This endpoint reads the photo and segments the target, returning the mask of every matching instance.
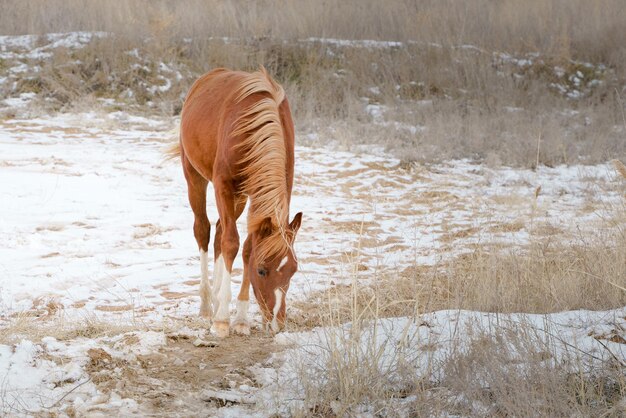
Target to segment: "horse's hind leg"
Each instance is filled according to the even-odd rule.
[[[183,165],[183,169],[188,188],[188,196],[190,204],[194,214],[194,235],[198,245],[200,254],[201,272],[200,295],[201,299],[200,316],[208,318],[212,318],[213,310],[211,296],[211,291],[208,276],[208,248],[210,236],[210,225],[206,211],[206,190],[209,182],[201,176],[193,167],[182,152],[181,158]]]

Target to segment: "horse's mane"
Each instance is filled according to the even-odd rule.
[[[242,136],[243,140],[238,145],[243,152],[239,162],[241,169],[243,193],[250,197],[251,205],[248,215],[248,233],[260,230],[266,217],[271,219],[272,227],[267,236],[260,241],[255,249],[255,257],[261,262],[270,258],[286,256],[290,248],[291,237],[287,236],[287,227],[289,212],[286,165],[287,158],[284,140],[284,133],[279,113],[279,106],[285,97],[284,89],[268,75],[262,66],[259,71],[248,74],[244,77],[234,99],[238,103],[256,93],[266,93],[244,110],[234,124],[232,136]]]

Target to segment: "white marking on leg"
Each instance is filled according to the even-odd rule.
[[[246,324],[247,324],[247,315],[249,308],[249,301],[243,301],[238,299],[236,303],[237,311],[235,320],[235,324],[241,323]]]
[[[200,294],[201,300],[200,315],[205,316],[209,316],[213,313],[212,308],[211,291],[208,274],[208,257],[207,252],[201,249],[200,252],[201,281],[200,284]]]
[[[274,332],[278,332],[279,330],[279,326],[277,320],[277,315],[281,307],[282,303],[283,293],[281,289],[278,288],[274,290],[276,300],[275,303],[273,310],[273,318],[271,322],[271,328]]]
[[[276,270],[278,272],[285,266],[288,260],[288,258],[286,255],[281,261],[279,265]]]
[[[225,265],[224,264],[222,254],[215,260],[214,266],[213,283],[213,295],[214,313],[216,313],[219,308],[219,295],[223,273]]]
[[[221,254],[216,263],[217,265],[217,269],[221,276],[219,279],[220,286],[218,294],[219,305],[216,314],[215,319],[219,321],[228,321],[230,316],[229,306],[231,299],[231,274],[227,271],[224,260]]]

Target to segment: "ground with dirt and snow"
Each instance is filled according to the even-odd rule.
[[[0,318],[6,328],[25,318],[41,325],[42,335],[12,335],[22,342],[0,346],[0,372],[3,376],[2,412],[10,414],[43,412],[140,414],[155,412],[188,415],[218,412],[226,416],[245,412],[266,415],[267,408],[284,413],[299,403],[301,386],[292,385],[286,401],[284,383],[297,378],[292,358],[303,358],[301,364],[319,365],[329,338],[327,330],[300,331],[297,326],[273,339],[257,329],[250,338],[234,337],[218,342],[206,332],[208,326],[195,317],[198,310],[199,259],[191,228],[193,217],[186,200],[186,186],[178,163],[163,161],[162,149],[171,141],[175,120],[132,116],[121,112],[60,115],[43,119],[11,119],[0,121]],[[364,284],[378,273],[393,273],[414,265],[433,264],[485,241],[517,246],[527,241],[530,231],[562,240],[572,239],[572,232],[603,228],[603,208],[622,199],[616,178],[608,165],[540,168],[536,171],[489,167],[464,160],[429,166],[407,166],[375,149],[345,151],[331,147],[298,147],[292,212],[303,211],[305,217],[296,248],[301,266],[290,287],[289,301],[306,300],[311,293],[356,280]],[[406,319],[382,320],[376,343],[395,348],[403,337],[408,347],[435,346],[428,357],[419,358],[415,349],[405,359],[419,374],[427,359],[445,355],[448,340],[464,333],[460,322],[473,320],[487,328],[497,317],[469,312],[439,312],[423,316],[424,326]],[[623,344],[611,340],[611,330],[626,328],[624,310],[597,313],[579,312],[531,317],[533,324],[552,323],[565,342],[575,340],[590,351],[600,350],[596,337],[605,338],[615,354],[624,360]],[[111,330],[78,330],[61,338],[47,325],[61,323],[111,324]],[[234,291],[238,290],[243,266],[239,257],[234,268]],[[213,199],[209,199],[209,217],[213,224],[217,219]],[[518,316],[499,316],[497,321],[518,321]],[[258,308],[252,304],[252,317],[258,327]],[[246,234],[244,216],[239,223],[240,234]]]
[[[533,332],[531,352],[516,356],[517,345],[511,348],[511,372],[521,369],[530,357],[544,367],[609,361],[625,362],[625,309],[597,312],[580,311],[543,315],[508,315],[458,311],[440,311],[412,317],[389,318],[324,327],[306,318],[312,308],[320,309],[320,291],[370,283],[423,266],[432,266],[479,246],[524,247],[532,237],[564,242],[610,226],[611,207],[623,203],[622,188],[610,165],[541,167],[534,171],[504,167],[494,168],[465,159],[433,165],[407,165],[372,146],[341,148],[342,138],[318,138],[310,132],[298,132],[297,162],[292,212],[304,211],[304,221],[296,243],[300,269],[290,286],[287,331],[273,338],[260,330],[258,306],[252,303],[253,335],[217,340],[207,332],[209,324],[198,318],[199,259],[192,229],[193,217],[186,200],[186,186],[178,163],[164,161],[162,151],[174,138],[175,119],[132,115],[124,110],[136,99],[134,111],[159,108],[151,99],[168,93],[173,103],[183,100],[180,80],[195,77],[183,62],[155,62],[134,49],[122,52],[129,66],[109,74],[104,83],[107,98],[88,98],[88,106],[73,103],[72,94],[41,83],[41,74],[56,56],[87,72],[90,57],[77,54],[85,46],[114,35],[102,32],[73,32],[41,35],[0,36],[0,106],[0,414],[13,415],[103,416],[107,415],[228,416],[309,413],[345,414],[335,399],[327,405],[306,405],[306,394],[328,385],[333,392],[341,367],[355,368],[358,379],[385,378],[388,415],[412,415],[418,399],[409,391],[416,380],[444,380],[446,360],[470,351],[476,335],[488,335],[500,341],[522,327]],[[517,57],[484,51],[469,44],[452,48],[490,55],[493,67],[522,81],[540,70],[550,82],[546,88],[574,101],[586,96],[615,74],[605,66],[569,61],[566,68],[549,66],[536,53]],[[339,56],[348,49],[397,50],[407,43],[310,38],[296,41],[297,45],[322,48],[329,57]],[[413,134],[427,131],[427,127],[386,120],[388,108],[378,103],[379,87],[366,88],[364,111],[374,125]],[[366,402],[358,405],[361,416],[373,416],[381,410]],[[241,281],[242,264],[239,257],[234,265],[233,292]],[[488,415],[491,405],[476,404],[465,410]],[[214,202],[209,198],[208,216],[213,224],[218,220]],[[210,41],[225,44],[240,40],[225,38]],[[61,108],[69,113],[40,117]],[[416,82],[407,86],[416,91],[426,87]],[[239,233],[245,235],[245,219],[239,221]],[[90,113],[70,113],[77,109],[94,108]],[[442,49],[442,44],[427,44],[428,49]]]

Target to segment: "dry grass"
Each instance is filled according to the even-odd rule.
[[[621,416],[626,410],[623,400],[626,386],[623,364],[614,360],[599,361],[598,357],[578,348],[573,340],[565,351],[558,337],[522,318],[510,322],[502,316],[496,323],[472,325],[461,332],[467,339],[452,336],[444,343],[451,351],[445,359],[430,356],[434,348],[408,333],[403,347],[393,347],[392,342],[381,339],[373,324],[386,317],[406,317],[422,327],[421,313],[449,309],[463,309],[502,313],[545,313],[579,309],[602,310],[623,307],[626,303],[626,232],[624,228],[624,208],[616,207],[612,223],[620,225],[582,236],[571,242],[553,242],[541,236],[531,235],[531,243],[523,248],[478,247],[475,251],[429,267],[419,266],[370,278],[370,285],[361,285],[358,253],[353,259],[353,284],[336,287],[314,295],[307,303],[294,304],[300,314],[290,316],[291,326],[307,329],[322,325],[324,338],[314,367],[300,368],[298,382],[304,394],[303,404],[291,412],[303,416],[354,416],[365,410],[387,416],[437,416],[448,414],[464,416]],[[416,364],[428,363],[425,373],[416,373]],[[386,361],[383,352],[392,353],[393,361]]]
[[[85,96],[116,98],[119,108],[155,111],[170,115],[179,113],[185,92],[196,77],[211,68],[222,66],[251,70],[262,64],[285,85],[301,132],[323,131],[325,137],[351,144],[364,142],[384,146],[407,161],[470,157],[490,162],[523,165],[604,161],[608,158],[626,158],[625,134],[615,126],[623,123],[623,106],[618,99],[626,78],[626,46],[620,41],[626,37],[626,13],[619,0],[533,0],[529,2],[474,0],[459,4],[451,0],[346,1],[330,9],[324,2],[286,1],[145,1],[9,0],[4,2],[0,25],[3,34],[63,32],[74,30],[106,31],[115,34],[95,41],[81,50],[56,49],[52,60],[26,62],[43,68],[21,75],[16,85],[5,83],[5,94],[38,93],[44,111],[72,110]],[[383,48],[345,46],[301,40],[313,37],[404,41],[402,45]],[[554,83],[576,90],[571,77],[581,72],[583,97],[572,101],[556,91]],[[385,105],[384,126],[364,110],[365,103]],[[519,65],[501,60],[500,51],[521,59],[532,59],[532,65]],[[165,78],[172,81],[172,87],[163,92],[152,88],[166,83]],[[536,159],[536,139],[541,135],[542,143]],[[564,71],[561,77],[554,74],[556,66]],[[424,127],[413,132],[405,127]],[[159,68],[162,61],[171,71]]]
[[[613,160],[612,162],[616,171],[626,180],[626,167],[621,161],[617,160]]]
[[[440,279],[446,286],[448,305],[465,309],[495,312],[531,312],[540,313],[582,309],[608,309],[626,305],[626,293],[622,289],[626,288],[626,236],[622,231],[610,240],[589,242],[584,240],[567,245],[549,242],[532,244],[527,250],[484,251],[478,250],[450,263]]]
[[[23,339],[27,339],[38,343],[42,338],[51,336],[59,340],[65,341],[80,338],[86,338],[93,339],[105,336],[121,334],[138,328],[135,324],[126,323],[124,324],[115,324],[111,322],[100,319],[95,316],[88,315],[83,318],[69,320],[60,313],[55,313],[48,317],[37,318],[30,315],[17,315],[4,322],[0,328],[0,344],[6,344],[10,345],[15,344]]]
[[[626,378],[621,365],[608,361],[602,364],[589,365],[591,358],[585,353],[573,349],[569,354],[556,357],[558,351],[548,335],[538,333],[531,324],[516,324],[515,329],[499,328],[496,336],[483,330],[476,330],[468,349],[451,355],[442,365],[444,378],[434,386],[444,390],[424,392],[445,393],[437,402],[414,402],[415,411],[421,414],[432,412],[433,405],[446,411],[464,416],[515,416],[522,417],[545,416],[621,416],[626,410],[622,401],[626,388]]]
[[[442,293],[433,287],[431,297],[426,297],[421,286],[392,281],[379,289],[353,287],[338,297],[336,292],[328,292],[326,301],[317,302],[317,308],[326,307],[317,319],[324,328],[324,344],[315,347],[319,352],[314,366],[299,367],[298,384],[304,396],[302,405],[292,410],[293,416],[357,416],[359,412],[368,411],[387,416],[437,416],[448,414],[472,416],[621,416],[626,410],[622,400],[626,390],[626,378],[622,364],[611,361],[598,361],[572,343],[566,353],[546,332],[538,330],[534,324],[520,321],[507,325],[504,320],[463,330],[462,335],[468,335],[469,347],[459,339],[439,343],[449,345],[451,352],[445,359],[431,357],[431,347],[408,332],[406,345],[398,348],[390,341],[381,340],[373,328],[375,321],[390,315],[406,316],[419,325],[421,309],[446,305],[444,299],[434,303],[430,298]],[[532,310],[539,306],[555,308],[565,305],[560,296],[530,293],[523,283],[513,283],[504,300],[518,305],[493,304],[500,292],[496,289],[480,288],[489,294],[487,302],[471,282],[459,285],[462,301],[469,309],[488,305],[508,312],[517,308]],[[582,284],[588,289],[596,285],[603,290],[593,292],[587,300],[585,291],[576,290],[576,283],[570,288],[563,282],[563,286],[578,305],[593,309],[622,306],[626,300],[626,293],[609,285],[605,286],[594,278]],[[461,260],[462,265],[475,262],[477,271],[485,260]],[[426,361],[426,373],[417,373],[416,366]],[[545,285],[544,277],[534,276],[537,281],[535,288]],[[546,273],[545,269],[531,269],[530,274]],[[519,270],[514,268],[509,271],[512,275],[519,274]],[[404,284],[402,288],[389,290],[396,284]],[[588,256],[599,254],[593,249]],[[502,269],[512,266],[504,262]],[[340,325],[350,323],[348,328]],[[556,267],[559,274],[562,267]]]
[[[314,36],[347,39],[415,40],[451,45],[472,44],[485,49],[507,51],[540,51],[565,57],[616,64],[623,62],[626,13],[620,0],[530,0],[523,3],[513,0],[470,0],[460,4],[453,0],[394,0],[383,2],[373,0],[341,2],[330,7],[325,2],[297,0],[265,0],[252,2],[239,0],[183,0],[174,2],[166,0],[138,0],[131,2],[119,0],[4,0],[0,25],[4,34],[44,33],[77,30],[109,31],[138,39],[153,36],[164,38],[227,36],[240,38],[267,37],[290,39]]]
[[[340,285],[311,295],[308,300],[294,303],[296,310],[289,320],[293,328],[304,329],[330,324],[342,324],[352,320],[357,310],[364,319],[387,317],[413,316],[418,313],[449,309],[459,309],[503,313],[523,312],[528,313],[546,313],[580,309],[599,310],[616,308],[626,305],[626,234],[623,227],[623,213],[610,221],[622,225],[608,231],[586,235],[570,242],[559,242],[548,238],[535,236],[527,247],[478,246],[472,251],[431,266],[413,266],[397,272],[375,273],[366,286],[355,279],[351,285]],[[320,305],[330,308],[319,310]]]
[[[529,322],[503,323],[473,326],[462,331],[468,335],[468,339],[456,338],[444,342],[451,350],[447,357],[435,357],[430,353],[434,348],[409,333],[406,346],[394,347],[392,342],[382,340],[356,315],[349,330],[335,328],[326,330],[324,341],[314,367],[309,363],[299,369],[298,385],[304,392],[303,404],[291,410],[292,416],[311,416],[324,417],[357,416],[365,411],[382,416],[502,416],[621,416],[626,410],[622,400],[626,390],[626,378],[622,365],[611,360],[597,362],[587,353],[573,346],[564,351],[562,345]],[[425,373],[418,374],[416,368],[419,363],[426,364]]]

